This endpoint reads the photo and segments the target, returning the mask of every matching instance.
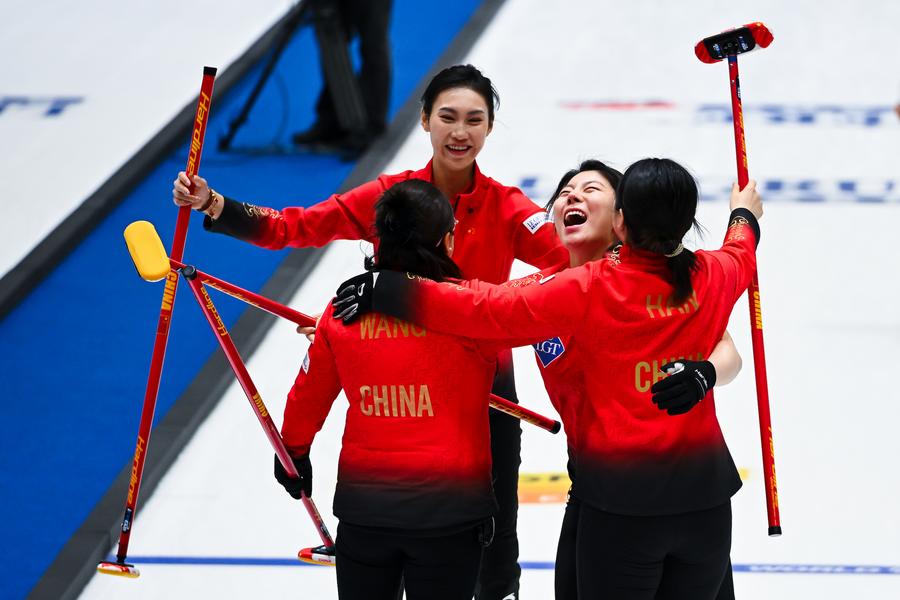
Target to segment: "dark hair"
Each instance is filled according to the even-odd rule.
[[[396,184],[387,190],[375,204],[375,230],[379,240],[373,257],[366,258],[365,267],[370,270],[381,269],[405,271],[438,281],[450,278],[462,279],[462,275],[458,267],[446,253],[441,241],[446,233],[453,231],[456,223],[452,207],[444,195],[432,184],[422,180],[411,179]]]
[[[473,65],[467,64],[465,65],[456,65],[443,69],[432,78],[421,97],[422,106],[426,117],[430,117],[434,103],[440,93],[446,90],[456,88],[468,88],[481,95],[487,104],[489,125],[493,125],[495,106],[499,106],[499,96],[492,84],[490,79],[485,76]]]
[[[599,160],[593,159],[589,159],[584,161],[575,169],[570,170],[565,173],[560,180],[554,192],[545,206],[545,210],[550,212],[555,201],[563,189],[570,181],[574,176],[586,171],[597,171],[605,178],[613,189],[616,190],[622,177],[622,173]]]
[[[646,158],[633,163],[625,172],[617,188],[616,208],[622,210],[630,244],[638,248],[665,255],[676,253],[686,233],[691,227],[700,228],[695,218],[698,201],[698,188],[695,180],[685,168],[670,159]],[[678,304],[684,302],[692,293],[691,273],[696,267],[696,256],[690,251],[685,249],[667,259],[671,271],[674,288],[671,302]]]

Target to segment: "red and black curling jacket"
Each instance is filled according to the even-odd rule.
[[[288,398],[281,432],[292,456],[307,453],[340,390],[344,390],[348,403],[334,502],[334,514],[343,521],[364,526],[410,530],[432,530],[472,523],[492,515],[496,506],[492,489],[488,401],[496,366],[496,352],[465,338],[437,333],[385,315],[369,313],[347,328],[332,318],[330,305],[318,325],[316,336]]]
[[[734,210],[721,250],[696,252],[698,266],[692,276],[693,292],[686,301],[675,306],[669,301],[673,290],[665,257],[623,245],[618,261],[600,260],[543,277],[538,284],[512,288],[469,283],[468,287],[411,280],[400,274],[382,272],[376,287],[375,308],[433,329],[447,328],[449,323],[465,323],[470,335],[494,340],[530,338],[534,342],[567,335],[578,354],[572,366],[572,394],[581,398],[574,417],[567,418],[565,406],[559,414],[574,424],[575,483],[573,492],[578,498],[602,510],[627,515],[664,515],[700,510],[725,503],[742,485],[716,419],[713,392],[687,414],[672,417],[652,404],[650,386],[662,376],[658,367],[675,359],[704,360],[723,336],[733,306],[748,286],[755,269],[759,227],[749,210]]]

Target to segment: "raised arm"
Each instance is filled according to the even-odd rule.
[[[720,250],[708,253],[721,268],[726,280],[722,288],[724,292],[731,292],[734,302],[747,289],[756,269],[756,249],[760,240],[760,230],[758,220],[762,215],[763,211],[761,199],[756,189],[756,182],[751,180],[743,190],[738,190],[737,183],[733,187],[731,199],[731,215],[723,244]]]
[[[195,191],[190,195],[187,176],[182,172],[174,182],[173,199],[177,205],[186,205],[205,214],[204,228],[215,233],[222,233],[270,249],[280,249],[286,247],[319,247],[338,239],[362,239],[372,241],[373,237],[371,228],[374,220],[374,204],[386,187],[381,178],[364,184],[345,193],[333,195],[324,201],[309,207],[290,207],[280,210],[240,202],[226,197],[210,188],[206,180],[198,176],[194,178]]]

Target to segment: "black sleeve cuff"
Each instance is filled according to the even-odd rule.
[[[737,208],[732,211],[729,220],[729,228],[737,221],[745,221],[750,225],[754,232],[756,240],[756,246],[758,247],[760,240],[761,233],[758,221],[753,213],[749,209],[743,208]]]
[[[246,208],[245,204],[223,196],[224,203],[222,212],[217,220],[206,215],[203,221],[204,229],[211,232],[224,234],[245,241],[252,241],[255,237],[257,226],[256,220]]]

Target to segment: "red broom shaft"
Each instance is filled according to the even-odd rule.
[[[559,422],[539,414],[503,398],[492,394],[490,396],[490,405],[495,409],[553,433],[557,433],[561,427]]]
[[[201,271],[196,270],[197,277],[205,284],[246,303],[266,311],[275,316],[287,319],[301,326],[313,326],[317,323],[315,318],[297,311],[263,296],[225,281]],[[184,263],[174,259],[169,259],[173,269],[180,269],[184,267]]]
[[[736,153],[738,179],[739,189],[743,189],[749,181],[745,137],[743,124],[742,107],[740,92],[738,65],[736,56],[729,56],[728,60],[733,116],[734,133]]]
[[[748,294],[755,377],[757,394],[759,422],[769,535],[781,535],[781,530],[777,486],[774,461],[774,441],[772,432],[763,336],[760,294],[757,272],[755,270],[748,290]],[[728,56],[728,62],[732,104],[738,179],[739,188],[743,189],[749,180],[738,67],[737,56]]]
[[[751,333],[754,357],[754,366],[757,392],[759,421],[768,522],[770,535],[779,535],[781,532],[777,485],[774,458],[774,440],[772,432],[767,380],[760,297],[757,274],[754,275],[751,285],[748,289],[748,295],[750,307]]]
[[[166,349],[178,279],[177,273],[170,271],[165,285],[142,410],[127,497],[117,552],[117,560],[123,564],[126,557],[150,437]],[[187,167],[189,175],[196,174],[199,167],[216,71],[213,67],[205,67],[192,132],[191,143]],[[180,260],[183,254],[191,209],[185,206],[179,209],[170,255]]]
[[[219,344],[222,349],[250,403],[252,408],[287,474],[292,478],[300,478],[282,438],[271,416],[261,398],[238,351],[208,294],[202,284],[199,277],[191,277],[187,281],[208,323],[216,334]],[[317,529],[324,545],[329,548],[333,548],[334,542],[320,514],[311,499],[304,494],[301,499]]]

